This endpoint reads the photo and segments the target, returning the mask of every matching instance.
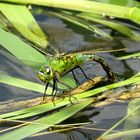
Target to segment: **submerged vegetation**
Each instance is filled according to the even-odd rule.
[[[47,17],[49,16],[61,19],[69,25],[71,25],[92,35],[92,42],[101,41],[111,44],[116,41],[118,42],[122,38],[138,43],[140,43],[140,34],[139,32],[140,16],[139,2],[135,1],[128,6],[84,0],[71,1],[57,0],[49,1],[51,0],[24,0],[20,1],[16,0],[0,0],[0,39],[1,49],[0,53],[6,52],[7,56],[12,60],[19,60],[20,65],[23,64],[33,70],[31,71],[38,71],[42,65],[48,63],[46,56],[50,51],[57,53],[57,47],[52,45],[53,40],[57,44],[54,40],[54,35],[46,31],[44,33],[34,16],[39,14]],[[73,78],[68,75],[59,78],[65,83],[72,87],[71,90],[59,95],[55,100],[55,106],[52,101],[53,96],[47,96],[41,105],[42,98],[38,98],[10,103],[6,102],[2,103],[0,108],[2,112],[7,112],[0,115],[1,124],[6,123],[13,123],[14,126],[1,130],[0,140],[4,140],[9,139],[16,140],[28,137],[33,137],[50,133],[51,132],[41,132],[41,131],[52,128],[53,132],[61,132],[79,128],[88,128],[93,124],[89,121],[84,120],[82,123],[76,122],[73,124],[68,124],[66,128],[63,122],[78,113],[83,109],[87,107],[103,107],[112,103],[124,101],[129,99],[128,111],[126,115],[109,129],[97,138],[98,139],[112,139],[126,137],[131,137],[140,136],[138,126],[129,125],[129,121],[135,119],[136,123],[139,123],[139,119],[134,118],[138,118],[140,109],[140,86],[139,88],[140,75],[139,71],[127,76],[120,78],[114,71],[116,79],[115,83],[110,84],[105,81],[106,77],[98,77],[94,78],[90,77],[89,80],[79,85],[77,85]],[[18,88],[21,88],[39,93],[44,93],[45,86],[42,84],[21,78],[16,77],[9,73],[4,73],[0,72],[0,83]],[[84,53],[90,53],[110,52],[114,53],[126,49],[129,53],[129,48],[119,48],[111,50],[106,48],[96,48],[97,50],[87,48],[90,52],[86,51],[86,46],[85,44]],[[124,56],[122,52],[112,61],[117,61],[131,59],[137,59],[139,62],[140,52],[130,53]],[[115,129],[120,125],[124,123],[124,130]],[[62,91],[67,90],[59,83],[58,88]],[[51,94],[52,88],[50,85],[47,90],[47,94]],[[123,91],[119,92],[120,87],[124,88],[125,86],[128,88]],[[27,119],[34,117],[36,118],[31,121]],[[63,57],[58,53],[57,55],[60,55],[60,59]],[[78,51],[80,52],[81,45]],[[116,66],[113,64],[112,68]],[[57,125],[61,123],[63,125]],[[24,121],[25,119],[29,121]]]

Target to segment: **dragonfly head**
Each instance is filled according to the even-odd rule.
[[[54,75],[53,71],[49,66],[45,65],[43,65],[38,73],[38,76],[41,81],[45,83],[49,82],[52,78],[53,80]]]

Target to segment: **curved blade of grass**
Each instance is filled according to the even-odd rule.
[[[46,117],[39,119],[35,121],[33,121],[33,123],[22,127],[15,130],[11,132],[1,135],[0,138],[2,140],[9,139],[9,138],[13,140],[16,140],[25,138],[32,135],[45,129],[51,126],[59,123],[65,120],[81,110],[82,109],[92,103],[92,102],[91,98],[90,100],[87,100],[77,104],[67,107],[63,109],[58,112]]]
[[[25,64],[33,68],[40,68],[42,64],[42,63],[46,63],[47,61],[44,55],[43,55],[28,44],[23,41],[18,37],[15,35],[11,33],[7,32],[4,30],[0,28],[0,44],[11,53],[15,56],[22,61],[23,60],[28,60],[23,62],[25,63]],[[35,62],[42,62],[41,64],[39,63],[32,63]]]
[[[107,15],[113,17],[117,17],[122,18],[129,19],[139,24],[140,24],[139,16],[140,14],[140,9],[135,7],[130,8],[128,7],[122,6],[111,4],[104,3],[91,1],[83,0],[79,0],[77,1],[73,0],[69,1],[61,0],[52,0],[54,1],[46,0],[21,0],[23,1],[15,0],[1,0],[1,1],[14,3],[23,4],[30,4],[46,6],[57,8],[61,8],[63,9],[79,11],[91,13],[96,13],[102,15]]]
[[[121,33],[137,41],[140,41],[140,35],[135,32],[130,28],[125,26],[120,23],[117,23],[101,19],[97,18],[95,18],[92,14],[88,13],[83,13],[79,14],[76,16],[87,19],[88,20],[102,24],[115,30],[116,30]]]
[[[26,6],[20,5],[14,5],[10,4],[0,3],[0,10],[3,14],[12,24],[15,28],[16,29],[26,38],[35,44],[39,45],[37,46],[46,47],[47,45],[47,39],[45,35],[42,31],[38,24]],[[32,27],[33,25],[33,29]]]

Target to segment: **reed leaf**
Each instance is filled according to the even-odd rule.
[[[104,3],[91,1],[85,0],[79,0],[77,1],[73,0],[69,1],[61,0],[52,0],[54,1],[46,0],[21,0],[23,1],[15,0],[0,0],[2,2],[8,2],[13,3],[24,4],[29,5],[27,4],[39,5],[46,6],[50,7],[59,8],[70,10],[79,11],[83,12],[94,13],[99,14],[104,16],[105,15],[109,16],[114,17],[122,18],[131,20],[139,24],[140,24],[139,16],[140,14],[140,9],[135,7],[130,8],[128,7],[122,6],[111,4]]]
[[[19,128],[17,129],[2,135],[0,137],[1,140],[9,139],[9,138],[13,140],[16,140],[25,138],[30,136],[41,131],[46,129],[51,126],[59,123],[70,117],[81,110],[82,109],[86,107],[87,106],[92,103],[92,102],[91,98],[90,100],[86,100],[77,104],[75,104],[71,106],[65,108],[53,114],[34,121],[30,124]]]
[[[48,43],[45,34],[44,34],[36,21],[26,6],[22,5],[16,5],[10,4],[0,3],[0,10],[2,13],[9,21],[15,29],[27,39],[34,43],[35,44],[39,46],[37,47],[46,47]]]
[[[0,74],[0,83],[2,83],[6,84],[20,88],[26,89],[27,90],[31,90],[37,92],[43,93],[44,92],[44,88],[45,88],[43,85],[29,81],[22,79],[17,78],[12,76],[9,76],[4,74]],[[52,89],[48,88],[49,91],[52,91],[50,90]]]
[[[22,79],[11,76],[10,75],[0,74],[0,83],[2,83],[6,84],[20,88],[23,88],[24,89],[33,91],[37,92],[44,93],[45,85],[43,85],[29,81]],[[76,86],[76,84],[74,80],[74,78],[73,80],[70,76],[66,76],[61,78],[60,78],[62,82],[64,81],[72,87]],[[51,86],[50,88],[49,86],[47,91],[49,92],[46,94],[50,94],[52,90]],[[58,84],[58,88],[64,89],[67,88],[63,86],[59,84]]]
[[[24,62],[27,65],[33,68],[38,68],[36,69],[40,68],[41,65],[46,63],[46,59],[44,55],[43,55],[28,44],[23,41],[18,37],[15,35],[0,28],[0,44],[6,49],[20,60]],[[35,62],[37,63],[32,63]]]
[[[135,53],[124,56],[117,58],[119,60],[123,60],[131,58],[136,58],[140,57],[140,53],[138,52],[139,53]]]
[[[97,18],[93,15],[88,13],[80,13],[82,14],[77,14],[78,17],[85,18],[87,20],[88,20],[99,23],[115,30],[133,39],[133,40],[140,41],[140,35],[137,33],[132,29],[124,25],[122,25],[122,23],[105,20],[106,19]]]
[[[108,34],[94,25],[85,20],[84,20],[72,15],[73,16],[63,13],[56,11],[58,12],[52,12],[48,11],[47,13],[48,13],[54,16],[58,17],[62,19],[70,22],[77,25],[90,31],[97,34],[98,35],[99,35],[104,39],[108,40],[112,40],[112,37]]]
[[[139,82],[140,78],[139,76],[135,76],[137,77],[134,77],[127,79],[123,81],[122,81],[112,84],[98,88],[97,88],[93,90],[87,91],[77,95],[74,95],[72,96],[79,99],[80,98],[90,97],[98,94],[105,91],[115,88],[121,87],[127,85],[128,85]]]

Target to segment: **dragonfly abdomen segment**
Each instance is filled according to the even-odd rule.
[[[101,57],[97,55],[93,54],[83,54],[85,59],[87,60],[85,61],[94,61],[100,64],[106,73],[107,73],[108,79],[109,82],[113,83],[115,79],[114,75],[111,69],[104,59]]]

